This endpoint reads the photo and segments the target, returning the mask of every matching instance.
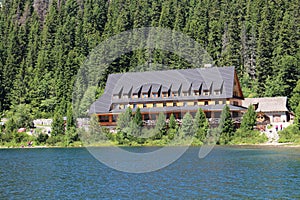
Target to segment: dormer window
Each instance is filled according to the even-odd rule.
[[[204,96],[209,96],[210,95],[210,91],[208,90],[204,90],[203,93]]]
[[[157,98],[158,96],[158,94],[157,93],[153,93],[153,98]]]
[[[173,92],[172,95],[173,97],[177,97],[178,96],[178,92]]]
[[[199,96],[199,91],[195,90],[194,92],[194,96]]]
[[[137,99],[138,98],[138,94],[134,94],[132,97],[132,98]]]
[[[143,96],[143,98],[148,98],[148,94],[146,93],[144,93]]]
[[[118,94],[114,94],[113,97],[113,99],[119,99],[119,95]]]
[[[128,95],[126,94],[124,94],[123,97],[124,99],[128,99]]]
[[[164,98],[168,97],[168,93],[167,92],[163,92],[162,95]]]
[[[183,96],[189,96],[188,93],[189,92],[183,92]]]
[[[216,95],[220,95],[221,93],[221,91],[219,90],[215,90],[214,93]]]

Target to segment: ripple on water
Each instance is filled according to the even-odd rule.
[[[210,199],[229,199],[260,198],[264,199],[293,198],[300,198],[299,186],[300,182],[300,148],[266,148],[216,147],[205,159],[198,159],[199,148],[193,146],[180,159],[167,167],[158,171],[144,174],[130,174],[113,170],[94,159],[85,148],[68,149],[64,148],[50,149],[0,149],[0,199],[26,199],[30,198],[39,199],[98,199],[102,198],[117,199],[157,199],[176,198],[197,199],[201,198]],[[141,152],[148,152],[148,148],[130,148],[130,151]]]

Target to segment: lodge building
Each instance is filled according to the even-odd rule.
[[[242,114],[247,109],[242,106],[243,95],[237,75],[235,71],[234,67],[211,67],[205,68],[174,70],[141,72],[137,72],[118,74],[112,74],[108,76],[104,94],[96,101],[92,104],[89,110],[89,114],[95,114],[99,116],[99,121],[102,126],[116,126],[116,122],[119,114],[123,112],[129,107],[132,109],[133,113],[139,108],[145,125],[154,125],[159,113],[162,112],[166,114],[168,120],[171,114],[173,113],[179,124],[184,114],[188,112],[194,116],[198,109],[202,108],[211,125],[218,125],[222,110],[226,104],[229,106],[232,117],[235,123],[239,125]]]

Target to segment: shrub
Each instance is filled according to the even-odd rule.
[[[300,141],[300,132],[297,126],[298,125],[292,124],[294,125],[291,125],[281,131],[278,132],[279,136],[279,141],[277,142],[281,143],[294,142],[299,143]]]

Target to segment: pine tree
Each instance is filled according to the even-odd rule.
[[[291,111],[296,111],[296,109],[298,105],[298,104],[300,101],[300,80],[298,80],[297,83],[296,87],[293,90],[291,98],[289,100],[289,107],[293,110]]]
[[[294,122],[295,124],[298,128],[300,131],[300,101],[295,111],[295,121]]]
[[[140,108],[137,108],[133,118],[133,120],[137,125],[138,127],[142,127],[143,125],[142,115],[140,111]]]
[[[204,140],[207,134],[208,128],[209,128],[209,124],[205,114],[201,108],[199,108],[196,113],[195,117],[194,118],[194,124],[193,128],[196,134],[196,137],[202,141]]]
[[[250,105],[247,111],[243,116],[242,123],[241,121],[241,126],[240,128],[244,131],[249,131],[253,130],[255,125],[256,125],[256,113],[254,109],[254,106],[252,105]]]
[[[51,126],[51,136],[56,136],[63,135],[65,132],[65,127],[64,123],[63,116],[59,110],[57,109],[54,115],[53,120]]]
[[[75,127],[76,123],[74,119],[72,105],[70,104],[68,105],[67,114],[66,129],[69,130],[73,127]]]
[[[177,125],[175,118],[173,114],[173,112],[170,116],[169,121],[169,129],[176,129]]]
[[[165,114],[161,112],[161,114],[160,112],[156,121],[155,130],[156,133],[155,138],[156,139],[161,139],[163,135],[167,134],[166,133],[166,118]]]
[[[130,123],[132,119],[132,111],[130,107],[128,107],[124,113],[119,114],[117,122],[117,129],[121,130],[121,131],[125,128],[130,126]]]
[[[189,112],[187,113],[183,116],[181,129],[185,137],[186,136],[194,136],[195,132],[194,128],[194,124],[192,115]]]
[[[218,127],[220,132],[220,143],[222,143],[227,144],[230,140],[230,139],[234,132],[234,125],[231,117],[230,110],[228,106],[229,105],[225,105],[222,111],[221,116],[220,122]]]
[[[268,75],[270,75],[272,71],[272,66],[271,62],[273,49],[272,42],[272,33],[271,16],[272,14],[270,10],[269,5],[265,5],[263,9],[262,16],[262,20],[259,27],[258,34],[257,56],[256,77],[257,82],[259,87],[258,88],[258,94],[263,95],[264,95],[265,84],[266,78],[267,80]]]

